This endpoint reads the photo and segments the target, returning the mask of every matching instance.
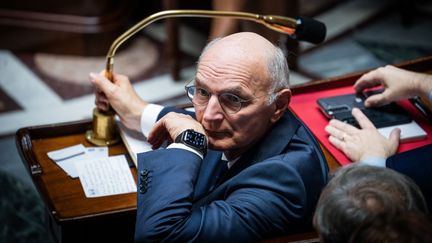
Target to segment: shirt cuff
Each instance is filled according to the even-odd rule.
[[[169,149],[175,148],[179,149],[183,149],[194,153],[200,157],[202,159],[203,159],[203,155],[194,149],[191,148],[181,143],[172,143],[166,148]]]
[[[365,160],[359,161],[359,164],[366,165],[381,167],[386,167],[386,159],[381,157],[371,156],[369,158],[368,156]]]
[[[160,105],[152,104],[148,104],[143,110],[141,116],[140,123],[142,132],[147,139],[148,136],[150,131],[156,122],[159,114],[162,110],[164,107]]]

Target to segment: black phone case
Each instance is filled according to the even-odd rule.
[[[358,94],[353,94],[341,95],[323,98],[317,100],[320,109],[328,119],[337,119],[348,123],[357,127],[359,127],[351,112],[352,108],[356,107],[360,109],[371,121],[377,128],[392,126],[411,122],[412,120],[408,113],[400,106],[395,103],[394,102],[380,107],[368,108],[364,107],[364,100],[369,96],[378,92],[382,92],[382,90],[376,90]]]

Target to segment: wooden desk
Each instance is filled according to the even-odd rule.
[[[52,233],[62,242],[78,242],[94,240],[101,241],[105,239],[111,241],[118,238],[119,242],[133,242],[136,207],[136,194],[132,193],[98,198],[86,198],[79,179],[73,179],[69,176],[47,156],[47,152],[73,145],[80,144],[90,147],[84,136],[86,130],[91,128],[91,121],[83,121],[34,127],[23,128],[17,131],[16,138],[17,146],[24,164],[47,207]],[[127,154],[126,147],[122,144],[109,147],[109,155]],[[136,168],[130,168],[136,182]]]
[[[103,241],[133,242],[136,207],[136,197],[134,193],[98,198],[86,198],[78,179],[71,179],[52,161],[47,156],[46,152],[81,143],[85,146],[92,146],[84,138],[85,131],[91,128],[91,120],[24,128],[18,130],[16,137],[17,146],[24,163],[47,207],[49,217],[52,223],[51,228],[59,233],[54,232],[62,242]],[[322,89],[334,88],[353,84],[362,73],[355,73],[348,75],[314,82],[292,87],[292,91],[294,95]],[[432,56],[405,63],[399,66],[413,71],[428,72],[432,71]],[[316,234],[312,232],[287,237],[271,239],[265,242],[285,242],[315,238]],[[333,170],[339,167],[339,163],[335,159],[327,150],[323,148],[330,169]],[[126,149],[123,143],[109,148],[109,155],[126,154]],[[136,181],[137,168],[131,168]]]

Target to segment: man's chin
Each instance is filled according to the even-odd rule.
[[[209,141],[209,148],[213,150],[217,150],[222,151],[228,150],[232,147],[230,146],[226,142],[219,140],[214,140],[210,138]]]

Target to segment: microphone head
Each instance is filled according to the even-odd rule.
[[[326,28],[325,24],[319,21],[309,18],[302,17],[298,17],[297,20],[297,25],[295,33],[296,39],[302,41],[306,41],[311,43],[318,44],[323,42],[326,36]]]

